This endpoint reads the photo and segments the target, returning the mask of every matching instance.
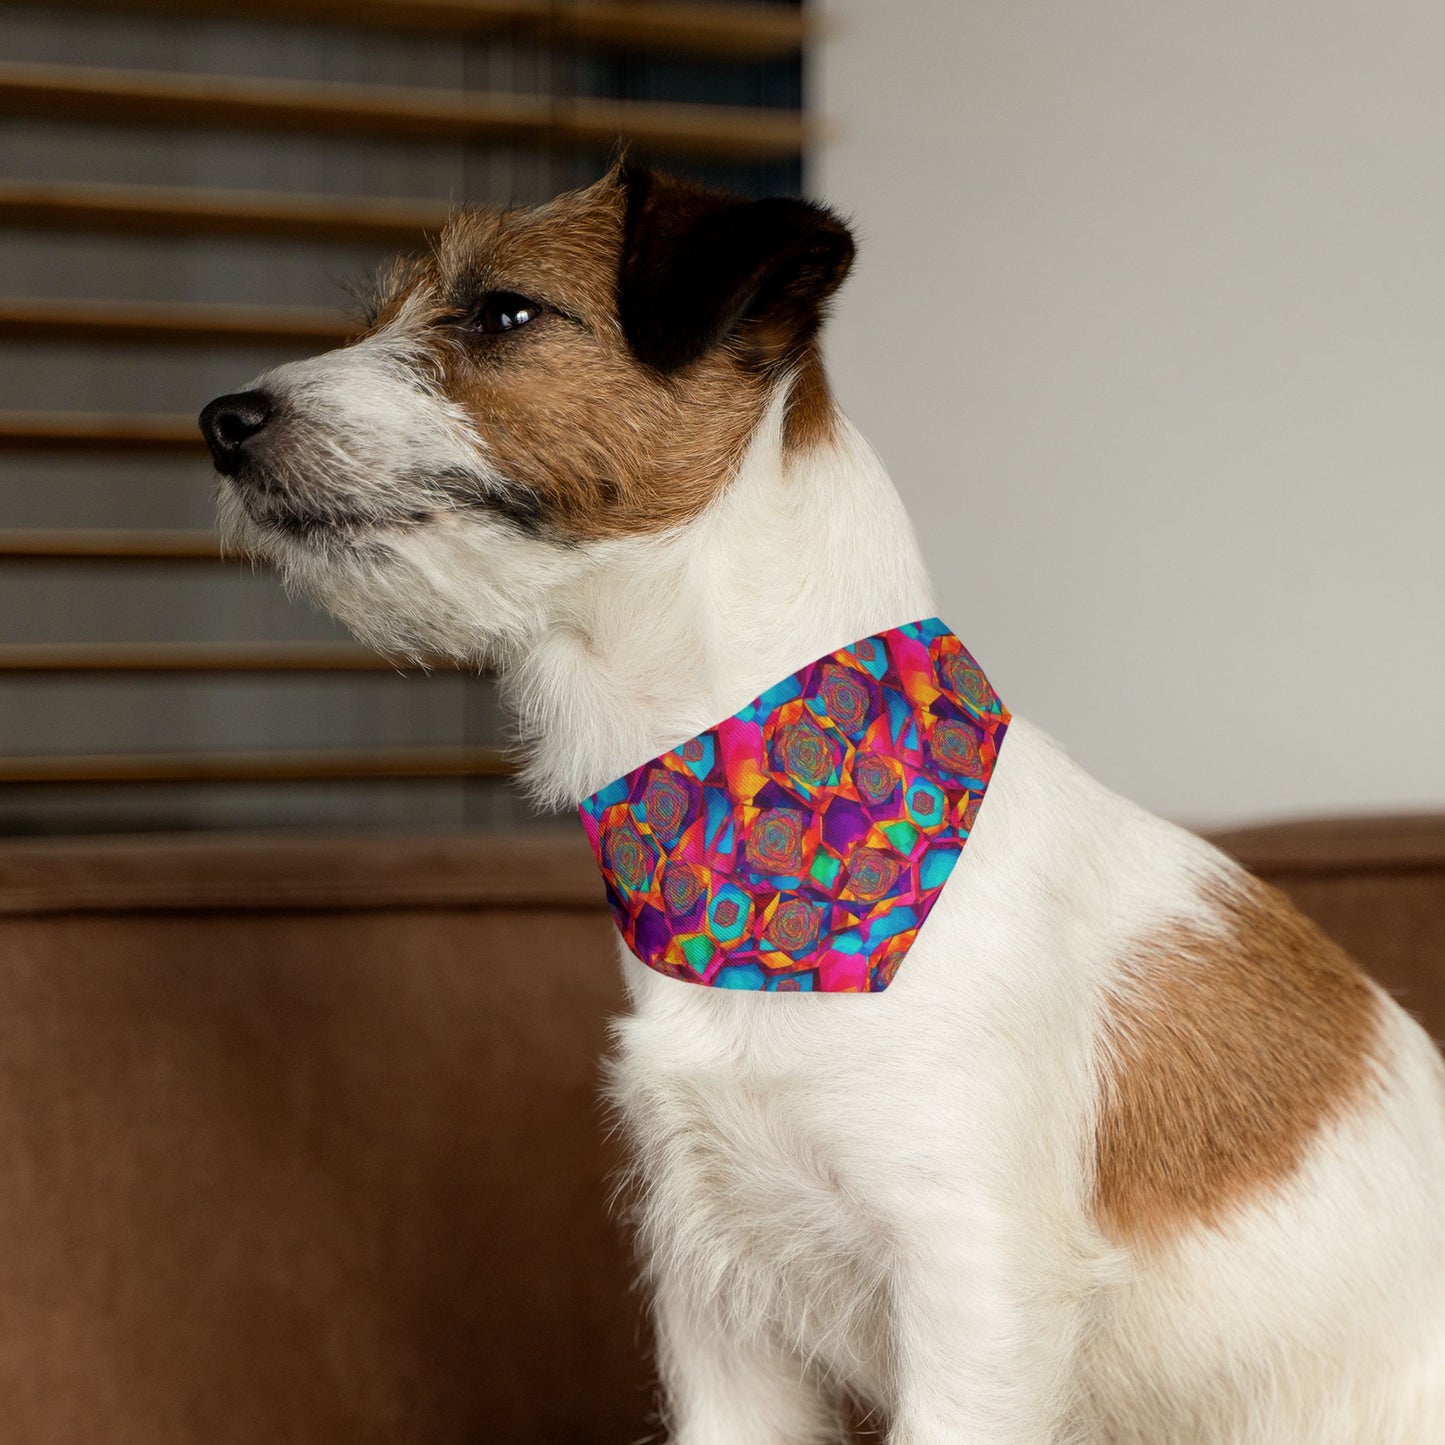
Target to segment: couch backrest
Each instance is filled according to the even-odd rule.
[[[1284,891],[1420,1019],[1437,1041],[1445,1039],[1445,815],[1408,815],[1308,820],[1239,830],[1215,836],[1215,841]]]
[[[641,1438],[652,1401],[626,1252],[604,1206],[612,1157],[597,1097],[607,1018],[621,1005],[619,975],[595,877],[570,845],[518,839],[313,842],[203,838],[5,845],[0,851],[0,1436],[10,1445],[257,1445],[562,1441],[606,1445]]]

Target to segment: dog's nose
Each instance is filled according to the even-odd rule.
[[[248,391],[241,393],[224,395],[210,402],[200,413],[199,425],[213,457],[216,469],[226,476],[235,475],[241,467],[246,443],[265,427],[273,412],[272,398],[262,391]]]

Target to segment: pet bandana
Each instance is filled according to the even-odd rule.
[[[780,681],[730,718],[626,774],[580,804],[582,822],[604,877],[609,907],[626,943],[642,962],[671,978],[723,988],[776,991],[879,992],[890,984],[949,876],[973,826],[1011,718],[970,653],[939,620],[927,618],[857,641]]]

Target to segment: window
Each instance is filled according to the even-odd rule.
[[[241,0],[113,0],[0,10],[0,415],[0,833],[313,825],[466,826],[526,822],[529,809],[506,781],[505,729],[489,681],[453,673],[400,676],[303,603],[289,603],[273,576],[216,556],[208,464],[194,421],[201,404],[276,362],[327,348],[348,333],[346,286],[437,226],[454,200],[529,203],[599,175],[614,131],[646,122],[658,162],[746,193],[795,193],[800,185],[802,12],[793,4],[476,0],[449,6],[378,0],[362,28],[338,0],[308,0],[259,10]],[[707,106],[701,137],[669,134],[663,102]],[[735,124],[743,109],[767,114],[766,137]],[[417,98],[440,106],[424,126],[414,118]]]

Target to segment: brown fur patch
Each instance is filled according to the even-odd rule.
[[[616,293],[624,199],[614,183],[604,183],[525,211],[468,211],[459,214],[443,233],[432,261],[406,275],[403,290],[386,301],[380,319],[415,335],[433,352],[444,391],[469,413],[497,471],[536,500],[539,517],[550,530],[573,541],[651,532],[689,521],[730,481],[767,403],[768,385],[726,344],[674,377],[661,376],[632,356],[618,321]],[[545,303],[547,311],[514,334],[477,339],[447,325],[489,290],[514,291]]]
[[[1097,1138],[1095,1215],[1114,1237],[1157,1244],[1193,1224],[1220,1225],[1232,1209],[1258,1199],[1291,1178],[1321,1127],[1340,1117],[1367,1092],[1379,1026],[1379,999],[1357,967],[1274,889],[1243,874],[1210,897],[1222,924],[1218,933],[1184,922],[1160,932],[1140,945],[1130,979],[1112,1000],[1105,1028],[1108,1061]]]

